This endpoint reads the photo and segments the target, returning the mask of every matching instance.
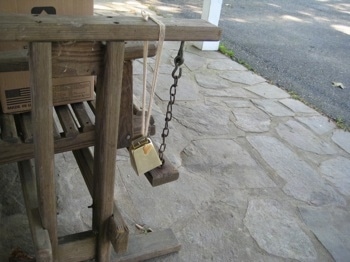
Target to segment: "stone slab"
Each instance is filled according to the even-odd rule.
[[[236,108],[232,111],[236,119],[236,121],[234,121],[235,125],[242,130],[248,132],[265,132],[269,130],[271,122],[270,117],[265,113],[259,109],[254,107],[249,107],[251,108]]]
[[[201,174],[205,177],[208,176],[222,183],[220,184],[230,188],[254,188],[275,187],[275,183],[267,176],[263,168],[259,166],[249,153],[233,140],[229,139],[203,139],[193,141],[185,148],[181,154],[183,166],[191,172]]]
[[[208,69],[210,69],[222,71],[247,71],[247,69],[243,66],[231,60],[227,59],[226,59],[222,61],[213,61],[208,64]]]
[[[280,257],[302,261],[316,261],[317,257],[316,251],[311,241],[298,224],[298,222],[294,214],[284,208],[279,201],[272,199],[258,199],[249,201],[249,203],[244,222],[250,233],[260,247],[270,254]]]
[[[277,175],[284,179],[286,183],[283,187],[283,191],[288,195],[305,202],[310,203],[316,206],[329,205],[329,204],[341,206],[345,206],[346,202],[344,198],[334,190],[331,186],[326,183],[318,173],[318,170],[315,170],[284,144],[276,138],[269,136],[248,136],[247,139],[252,146],[258,151],[260,155],[272,169],[274,169]]]
[[[334,259],[338,262],[348,262],[350,257],[350,213],[342,209],[329,207],[325,208],[305,207],[299,207],[299,210],[302,217],[307,226],[309,227],[326,249],[330,252]]]
[[[184,75],[178,80],[178,85],[176,88],[176,101],[194,101],[198,99],[198,87],[192,79],[190,79],[190,76],[186,74],[182,74]],[[170,74],[159,74],[158,82],[156,91],[156,95],[162,100],[165,101],[169,101],[170,97],[170,89],[171,87],[174,83],[174,81]]]
[[[262,97],[270,99],[278,99],[285,98],[289,97],[289,94],[281,89],[275,86],[265,82],[251,86],[245,87],[248,90]]]
[[[252,102],[259,108],[265,112],[272,116],[282,117],[287,116],[294,116],[295,114],[287,108],[281,105],[278,101],[267,99],[253,99]]]
[[[309,107],[303,103],[297,100],[289,98],[285,99],[280,100],[280,102],[292,110],[293,112],[298,113],[311,114],[318,115],[319,113],[313,109]]]
[[[332,139],[337,145],[343,149],[348,153],[350,154],[350,133],[342,130],[336,130],[333,134]]]
[[[250,71],[227,71],[229,72],[225,72],[220,75],[223,78],[235,83],[240,83],[246,85],[254,85],[256,84],[265,82],[265,79],[255,74]]]
[[[326,179],[335,185],[335,187],[338,191],[344,195],[349,196],[350,196],[350,158],[347,158],[339,156],[338,157],[322,162],[321,166],[320,167],[321,172]]]
[[[227,88],[229,87],[228,83],[221,78],[215,74],[211,74],[202,72],[200,73],[195,74],[195,78],[198,85],[204,88],[211,89],[222,89]]]
[[[285,123],[280,123],[276,128],[277,133],[287,142],[292,146],[295,146],[305,151],[314,153],[322,155],[323,154],[335,154],[337,151],[333,145],[326,142],[296,121],[290,120]]]
[[[229,125],[231,112],[229,110],[225,110],[221,107],[211,107],[201,104],[194,105],[180,104],[178,103],[176,107],[173,110],[177,121],[182,125],[194,131],[198,134],[205,135],[221,135],[228,134],[230,131]]]
[[[319,115],[321,116],[316,116],[296,117],[297,120],[302,123],[306,125],[314,132],[319,135],[321,135],[331,131],[332,130],[336,128],[336,126],[329,118]]]

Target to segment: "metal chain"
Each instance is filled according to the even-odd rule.
[[[171,85],[169,93],[170,93],[170,99],[167,106],[167,110],[165,116],[165,125],[161,136],[162,138],[162,142],[159,149],[159,157],[163,165],[165,160],[164,159],[164,152],[166,148],[166,137],[168,137],[169,133],[169,127],[168,125],[170,121],[171,121],[173,116],[172,111],[172,106],[175,102],[176,90],[178,84],[178,80],[180,79],[182,74],[182,70],[181,66],[184,62],[183,53],[184,41],[182,41],[177,55],[174,60],[175,67],[173,71],[172,72],[172,76],[175,82]]]

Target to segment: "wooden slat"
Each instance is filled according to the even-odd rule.
[[[168,254],[180,251],[181,246],[175,236],[171,229],[165,229],[167,230],[153,232],[145,234],[131,235],[129,241],[129,248],[127,253],[118,255],[113,254],[112,261],[124,262],[139,261],[143,261]]]
[[[53,43],[52,54],[53,58],[52,72],[52,76],[57,78],[59,77],[76,76],[97,75],[103,66],[103,57],[105,50],[105,46],[100,42],[61,42],[59,43]],[[29,69],[28,62],[28,52],[23,50],[12,51],[0,52],[0,72],[26,71]],[[143,44],[139,42],[127,42],[125,50],[125,60],[127,61],[143,57]],[[155,55],[156,47],[154,44],[150,44],[149,47],[148,56],[151,57]]]
[[[26,71],[29,69],[28,60],[28,51],[26,50],[14,50],[16,51],[12,51],[0,52],[0,72],[5,72],[22,71]]]
[[[32,95],[32,117],[34,144],[35,167],[38,191],[39,208],[44,228],[48,230],[50,237],[53,255],[54,258],[57,250],[57,232],[56,209],[56,198],[54,172],[54,151],[53,128],[53,119],[52,104],[53,98],[52,93],[52,89],[47,87],[52,86],[51,65],[51,43],[39,43],[35,42],[30,44],[30,58],[29,63],[31,75]]]
[[[114,249],[116,253],[122,253],[127,251],[128,245],[129,230],[115,202],[114,201],[113,210],[113,217],[110,217],[108,228],[108,236],[111,242]],[[87,148],[82,149],[73,151],[74,156],[82,174],[88,189],[91,195],[93,195],[93,157],[91,151]]]
[[[76,117],[79,122],[81,131],[83,132],[87,132],[93,130],[94,130],[94,126],[91,121],[91,120],[86,111],[85,107],[83,103],[74,103],[76,104],[71,104],[71,106],[74,112]]]
[[[62,237],[59,238],[58,255],[58,262],[71,262],[84,261],[89,260],[95,258],[96,246],[96,235],[91,231],[88,231],[79,233]]]
[[[21,130],[23,137],[23,141],[26,143],[32,143],[33,141],[33,131],[32,126],[31,113],[29,112],[24,113],[20,114],[20,122]]]
[[[42,226],[40,215],[38,209],[38,205],[36,185],[35,177],[29,160],[18,163],[18,167],[21,183],[24,201],[26,207],[27,215],[32,236],[35,252],[36,257],[36,261],[52,261],[52,253],[50,240],[48,232]]]
[[[61,106],[56,106],[55,108],[57,115],[59,119],[64,132],[64,136],[69,138],[71,137],[75,137],[79,134],[79,130],[78,130],[73,118],[67,105],[63,105]]]
[[[0,33],[2,41],[80,41],[99,41],[144,40],[154,41],[158,40],[159,34],[159,25],[154,22],[150,19],[146,22],[140,17],[129,17],[125,16],[111,17],[96,16],[82,17],[44,16],[20,15],[8,14],[0,14]],[[191,19],[165,18],[160,20],[166,25],[166,30],[165,41],[216,41],[220,40],[221,30],[217,27],[203,20],[197,19]]]
[[[96,138],[94,150],[94,192],[93,201],[94,205],[93,212],[93,228],[98,232],[97,259],[101,262],[110,260],[110,244],[107,232],[108,220],[113,214],[114,183],[115,181],[116,157],[117,142],[119,121],[122,86],[123,67],[124,59],[124,42],[107,42],[106,56],[104,76],[97,77],[98,81],[96,89]]]
[[[33,144],[16,144],[16,148],[10,143],[2,142],[0,149],[0,164],[15,162],[29,159],[34,158],[34,148]],[[68,151],[76,150],[82,148],[88,147],[94,145],[95,134],[94,130],[90,132],[82,133],[72,138],[62,138],[54,141],[54,145],[55,153],[60,153]]]
[[[129,147],[133,133],[133,120],[132,122],[133,116],[133,74],[132,61],[124,62],[123,70],[122,91],[121,97],[122,97],[120,105],[120,112],[122,112],[119,117],[118,145],[118,147]]]
[[[16,126],[14,116],[10,114],[1,114],[0,118],[1,124],[1,128],[2,128],[1,132],[2,140],[3,140],[10,143],[17,143],[19,142],[19,138],[18,138]]]
[[[33,143],[17,143],[15,148],[12,143],[8,143],[1,140],[0,153],[0,164],[16,162],[34,158],[34,148]],[[94,146],[95,136],[95,131],[90,131],[81,133],[74,137],[63,137],[61,138],[59,134],[57,134],[58,138],[54,142],[54,150],[55,154],[79,149],[87,147]],[[134,117],[133,121],[134,123],[134,136],[140,135],[141,125],[141,121],[137,118]],[[151,124],[149,131],[150,135],[155,135],[155,126]],[[119,144],[117,148],[120,148]]]

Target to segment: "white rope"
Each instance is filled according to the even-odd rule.
[[[140,11],[145,21],[148,21],[148,17],[149,18],[159,25],[159,36],[157,49],[156,54],[156,58],[155,65],[152,82],[150,94],[150,102],[149,100],[147,119],[145,115],[147,86],[147,68],[148,46],[148,41],[144,41],[143,58],[143,91],[142,112],[142,119],[141,132],[143,136],[148,136],[148,132],[150,119],[152,110],[152,106],[154,101],[155,92],[157,85],[158,78],[160,65],[161,56],[165,37],[165,26],[162,22],[157,19],[153,17],[148,15],[145,11]]]

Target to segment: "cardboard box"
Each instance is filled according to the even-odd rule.
[[[2,109],[4,113],[18,113],[32,110],[31,109],[31,89],[29,85],[29,72],[20,72],[14,72],[0,73],[0,96]],[[82,77],[74,77],[54,78],[52,79],[53,89],[53,104],[56,105],[65,105],[64,104],[80,102],[94,99],[94,78],[90,76],[84,76]]]
[[[29,14],[38,15],[68,15],[75,16],[93,15],[93,0],[0,0],[0,12]],[[28,111],[31,107],[31,101],[27,98],[30,97],[29,84],[29,72],[14,72],[12,73],[0,73],[0,96],[3,112],[8,113]],[[94,76],[87,77],[69,77],[60,79],[53,79],[54,93],[54,104],[57,105],[84,101],[93,99],[93,88]],[[26,42],[0,42],[0,51],[10,51],[29,48]]]

